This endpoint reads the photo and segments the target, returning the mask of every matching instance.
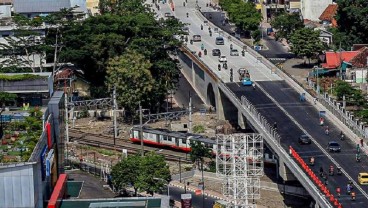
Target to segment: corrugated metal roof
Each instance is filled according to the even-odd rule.
[[[13,0],[14,12],[19,13],[47,13],[60,11],[60,9],[65,8],[70,8],[70,0]]]

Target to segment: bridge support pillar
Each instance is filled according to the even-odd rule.
[[[242,112],[238,110],[238,125],[239,125],[241,129],[246,129],[246,123],[243,115]]]
[[[221,96],[220,90],[217,88],[218,89],[213,89],[215,90],[215,94],[217,94],[216,99],[216,105],[217,103],[216,109],[217,119],[220,120],[226,120],[225,117],[224,107],[223,104],[223,100]]]
[[[284,181],[293,181],[297,180],[297,179],[290,170],[281,159],[279,162],[279,176],[281,176],[282,177]]]

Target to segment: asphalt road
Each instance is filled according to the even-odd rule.
[[[267,46],[268,50],[264,50],[258,51],[262,56],[269,58],[290,58],[294,57],[294,55],[288,52],[286,48],[279,42],[268,36],[267,35],[266,28],[261,28],[261,29],[263,33],[263,40],[265,45]],[[210,21],[215,25],[230,34],[233,33],[232,27],[228,24],[223,25],[222,23],[225,18],[221,11],[216,11],[206,7],[207,8],[202,8],[203,13],[207,18]],[[244,38],[244,35],[242,35],[241,38]]]
[[[310,156],[315,156],[315,165],[311,168],[317,175],[321,166],[327,173],[329,165],[334,164],[316,144],[326,148],[329,141],[336,141],[341,145],[342,151],[339,153],[327,153],[356,181],[359,172],[364,172],[367,168],[367,156],[362,157],[362,162],[358,163],[355,160],[355,154],[356,150],[355,145],[347,139],[340,141],[339,136],[340,130],[329,121],[325,121],[325,126],[329,126],[330,130],[330,134],[325,136],[324,128],[319,125],[319,115],[317,109],[309,103],[299,101],[299,96],[295,90],[291,88],[283,81],[273,81],[257,82],[261,87],[265,89],[267,93],[281,105],[295,120],[290,119],[276,104],[259,89],[253,90],[253,87],[246,87],[233,83],[227,85],[238,97],[245,96],[271,124],[277,122],[278,131],[281,137],[281,143],[284,149],[288,151],[289,146],[292,146],[304,159],[308,164]],[[337,195],[335,191],[337,187],[341,187],[342,195],[339,200],[344,207],[366,207],[368,200],[357,188],[353,188],[357,194],[357,198],[355,202],[350,201],[350,196],[345,194],[346,186],[349,179],[345,176],[334,175],[328,177],[328,187],[332,194]],[[316,140],[310,145],[300,145],[298,142],[298,137],[305,132],[294,123],[298,123]],[[367,193],[368,187],[360,186]]]
[[[192,195],[192,207],[197,208],[211,208],[213,207],[213,203],[218,200],[216,199],[211,197],[205,196],[204,205],[204,207],[202,203],[202,195],[195,195],[195,193],[193,192],[187,191],[187,193],[191,193]],[[186,192],[182,189],[177,187],[174,187],[170,186],[170,194],[171,198],[177,201],[181,201],[181,194],[183,194]]]

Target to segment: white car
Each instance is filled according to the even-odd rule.
[[[227,60],[226,56],[220,56],[219,58],[219,62],[227,62]]]

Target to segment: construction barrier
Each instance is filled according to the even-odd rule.
[[[309,176],[315,184],[331,203],[332,204],[337,208],[342,208],[341,202],[340,204],[338,200],[338,199],[333,196],[333,194],[331,194],[329,190],[325,185],[312,170],[306,162],[301,157],[295,150],[292,146],[289,146],[289,153],[299,164],[303,169]]]

